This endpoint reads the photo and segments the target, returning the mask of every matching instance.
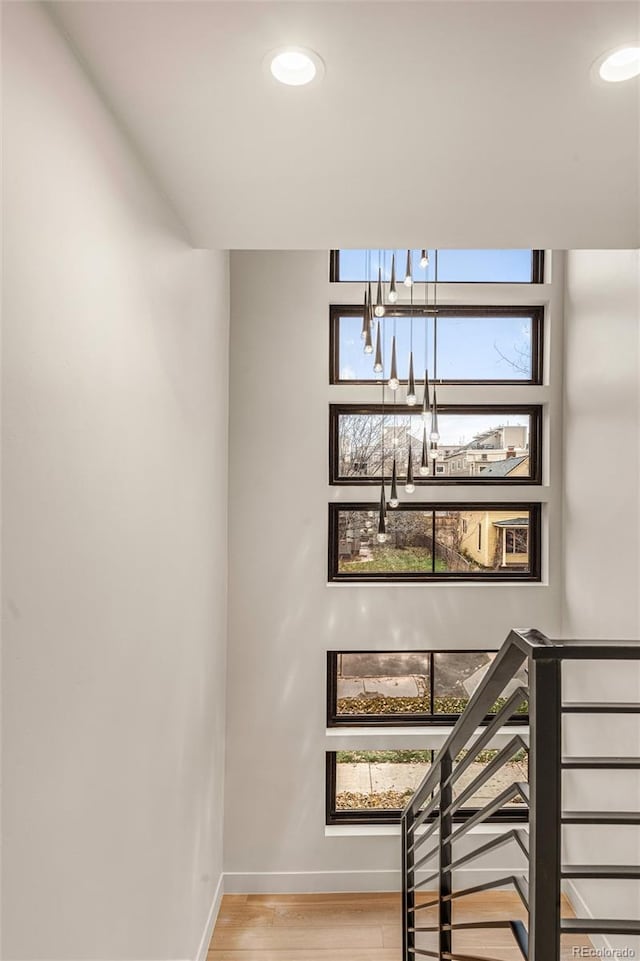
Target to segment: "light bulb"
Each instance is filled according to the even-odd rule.
[[[410,352],[409,359],[409,364],[408,385],[406,399],[407,406],[414,406],[417,401],[417,397],[415,385],[413,358],[413,352]]]
[[[391,508],[395,508],[399,505],[399,500],[397,492],[397,470],[396,459],[394,455],[393,463],[390,496],[388,503]]]
[[[399,381],[397,373],[396,337],[395,334],[392,338],[391,365],[390,370],[390,377],[388,383],[388,388],[394,391],[398,389],[399,385]]]
[[[372,354],[373,352],[373,345],[370,343],[365,343],[364,352],[366,354]]]
[[[411,494],[415,491],[415,487],[414,483],[409,483],[405,484],[405,489],[406,493]]]
[[[378,532],[376,536],[377,542],[381,544],[385,543],[387,539],[387,534],[384,532]]]
[[[396,287],[395,262],[395,251],[392,255],[391,265],[390,282],[388,297],[389,303],[396,303],[398,298]]]
[[[438,458],[438,452],[436,447],[434,447],[430,449],[429,453],[429,457],[434,461]]]
[[[427,250],[423,249],[422,251],[421,249],[420,267],[424,269],[429,266],[429,259]]]
[[[382,269],[379,266],[378,273],[376,304],[374,310],[375,316],[379,318],[385,315],[385,310],[383,296]]]
[[[429,467],[426,465],[420,465],[419,470],[419,474],[422,476],[427,476],[429,473]]]
[[[412,277],[411,252],[411,250],[407,250],[407,254],[406,267],[405,271],[404,286],[411,287],[413,282]]]

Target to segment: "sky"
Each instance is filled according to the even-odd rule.
[[[415,281],[434,281],[436,260],[439,282],[493,282],[530,283],[532,274],[532,250],[445,250],[429,250],[429,265],[426,269],[419,266],[421,250],[412,250],[412,276]],[[369,268],[369,279],[376,280],[378,275],[378,267],[381,266],[383,279],[389,281],[392,256],[395,252],[396,279],[399,285],[405,278],[406,250],[340,250],[340,281],[363,281],[367,279],[367,261]]]
[[[389,377],[392,337],[395,333],[399,377],[406,380],[408,376],[409,353],[413,348],[415,380],[422,380],[425,368],[429,369],[429,376],[444,380],[489,380],[496,379],[527,380],[531,378],[532,320],[526,317],[441,317],[437,321],[437,357],[434,357],[434,318],[383,318],[381,329],[383,347],[384,377]],[[433,280],[436,262],[439,281],[458,282],[500,282],[527,283],[531,281],[532,250],[443,250],[429,251],[429,267],[419,268],[420,250],[412,253],[413,277],[415,281]],[[372,371],[373,356],[364,354],[361,336],[362,319],[357,317],[345,317],[340,319],[340,378],[346,380],[379,379]],[[340,280],[360,281],[364,284],[367,274],[375,281],[381,265],[383,279],[389,279],[392,250],[340,250]],[[401,283],[405,275],[406,252],[396,251],[396,276],[400,301],[408,302],[410,290]],[[433,288],[423,285],[413,288],[413,302],[417,305],[425,303],[425,297],[433,305]],[[374,324],[374,347],[377,319]]]
[[[446,316],[437,319],[437,363],[435,377],[445,380],[489,380],[494,379],[527,380],[531,378],[532,319],[524,316],[472,317],[458,317]],[[429,371],[429,377],[434,378],[434,318],[382,317],[382,330],[384,377],[389,378],[392,337],[395,331],[398,373],[400,379],[407,380],[410,350],[413,345],[415,379],[423,382],[425,365]],[[380,379],[373,371],[373,354],[364,354],[361,334],[362,316],[340,317],[340,379]],[[374,324],[374,347],[377,319]]]

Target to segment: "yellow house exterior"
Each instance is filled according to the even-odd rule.
[[[526,568],[529,562],[528,541],[529,518],[520,511],[484,511],[474,510],[460,513],[460,523],[459,540],[461,552],[483,567],[491,569],[504,568]]]

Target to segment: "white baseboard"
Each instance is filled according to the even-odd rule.
[[[221,874],[219,880],[200,943],[198,949],[195,961],[206,961],[207,957],[208,949],[220,908],[225,887],[225,875]]]
[[[224,876],[224,890],[226,894],[292,894],[382,892],[393,892],[401,890],[401,873],[397,870],[380,870],[368,871],[277,872],[227,872]],[[454,871],[455,887],[469,887],[512,874],[513,868],[492,868]]]

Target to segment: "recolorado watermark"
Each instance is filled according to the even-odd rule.
[[[631,961],[636,958],[636,953],[634,949],[629,947],[617,948],[574,947],[572,949],[572,958],[581,959],[611,959],[611,961],[619,961],[619,959],[627,959]]]

